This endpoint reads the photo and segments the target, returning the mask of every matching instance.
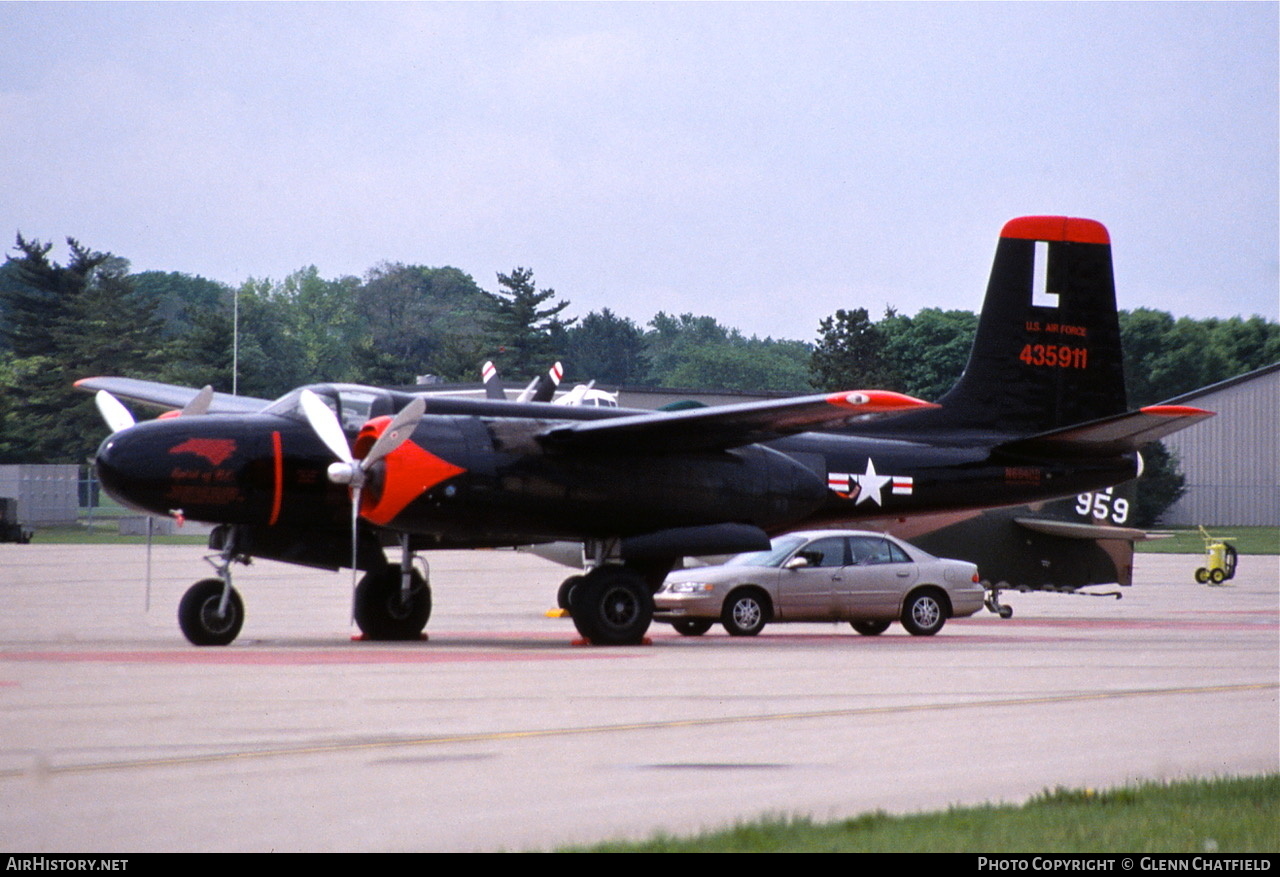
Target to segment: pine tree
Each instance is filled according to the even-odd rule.
[[[561,320],[559,315],[570,303],[565,301],[540,309],[543,304],[556,296],[554,289],[537,290],[531,269],[517,267],[509,275],[499,274],[498,311],[492,322],[491,331],[496,346],[499,350],[498,362],[504,372],[523,377],[541,373],[559,356],[553,344],[575,320]]]

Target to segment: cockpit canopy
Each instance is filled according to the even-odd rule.
[[[394,414],[396,410],[390,392],[359,384],[334,383],[313,385],[296,389],[274,401],[262,412],[303,421],[307,420],[301,409],[300,396],[303,389],[311,390],[336,413],[345,433],[355,435],[367,421],[375,417]]]

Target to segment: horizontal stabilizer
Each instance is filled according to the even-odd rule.
[[[1147,533],[1141,529],[1113,526],[1106,526],[1037,518],[1017,517],[1013,522],[1032,531],[1052,536],[1092,541],[1109,539],[1131,541],[1142,541],[1148,538]]]
[[[862,421],[935,406],[916,398],[889,391],[866,390],[666,412],[656,412],[552,426],[538,437],[547,448],[588,452],[638,450],[658,453],[729,449],[807,431],[846,427]]]
[[[1134,411],[1005,443],[997,447],[998,451],[1011,454],[1036,456],[1042,454],[1074,456],[1101,456],[1116,455],[1139,450],[1143,445],[1190,426],[1214,415],[1214,412],[1187,406],[1159,405]]]
[[[105,391],[119,398],[165,410],[183,410],[199,396],[202,390],[152,381],[120,377],[90,377],[74,382],[78,389],[89,391]],[[206,413],[215,414],[240,413],[256,413],[270,404],[270,400],[214,392]]]

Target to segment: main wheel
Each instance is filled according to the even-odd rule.
[[[671,622],[672,625],[677,632],[684,636],[699,636],[706,633],[712,626],[714,622],[703,619],[683,619]]]
[[[935,591],[926,590],[915,593],[909,596],[904,606],[900,620],[909,633],[918,636],[930,636],[936,634],[944,626],[948,612],[947,606]]]
[[[572,602],[575,591],[584,579],[583,575],[574,575],[565,579],[559,587],[557,594],[557,604],[560,609],[572,612]]]
[[[1196,583],[1204,584],[1208,582],[1209,578],[1209,571],[1206,567],[1196,568],[1194,575]]]
[[[731,594],[727,599],[722,609],[721,622],[729,634],[735,636],[755,636],[761,631],[770,619],[771,611],[768,599],[762,592],[755,589],[746,589]]]
[[[429,587],[416,569],[412,571],[410,589],[407,597],[402,592],[400,567],[388,567],[383,570],[367,573],[357,585],[354,605],[356,622],[365,637],[372,640],[409,640],[418,638],[430,617],[431,609],[431,595]]]
[[[598,645],[631,645],[641,643],[652,621],[653,601],[650,589],[641,575],[624,567],[600,567],[584,577],[573,589],[570,609],[575,626],[584,638]]]
[[[200,646],[230,644],[237,636],[244,621],[244,610],[242,601],[237,591],[233,587],[229,593],[225,612],[219,612],[225,585],[221,579],[211,578],[198,581],[184,594],[178,609],[178,619],[181,630],[192,644]]]
[[[887,630],[891,622],[882,620],[861,620],[857,621],[852,621],[851,625],[856,632],[865,636],[875,636],[880,634]]]
[[[1215,568],[1209,572],[1209,579],[1212,584],[1219,585],[1225,581],[1227,577],[1225,571],[1220,568]]]

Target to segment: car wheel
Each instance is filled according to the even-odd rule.
[[[684,636],[699,636],[706,633],[712,626],[713,622],[702,619],[686,619],[671,622],[675,630],[680,634]]]
[[[851,622],[852,628],[858,633],[865,636],[876,636],[886,631],[890,625],[890,621],[878,620],[860,620]]]
[[[755,636],[764,628],[770,617],[770,610],[767,597],[759,590],[752,589],[732,593],[724,604],[721,617],[721,622],[729,634],[735,636]]]
[[[935,590],[923,590],[909,595],[904,605],[900,621],[910,634],[918,636],[931,636],[941,630],[946,620],[948,609],[944,600]]]

